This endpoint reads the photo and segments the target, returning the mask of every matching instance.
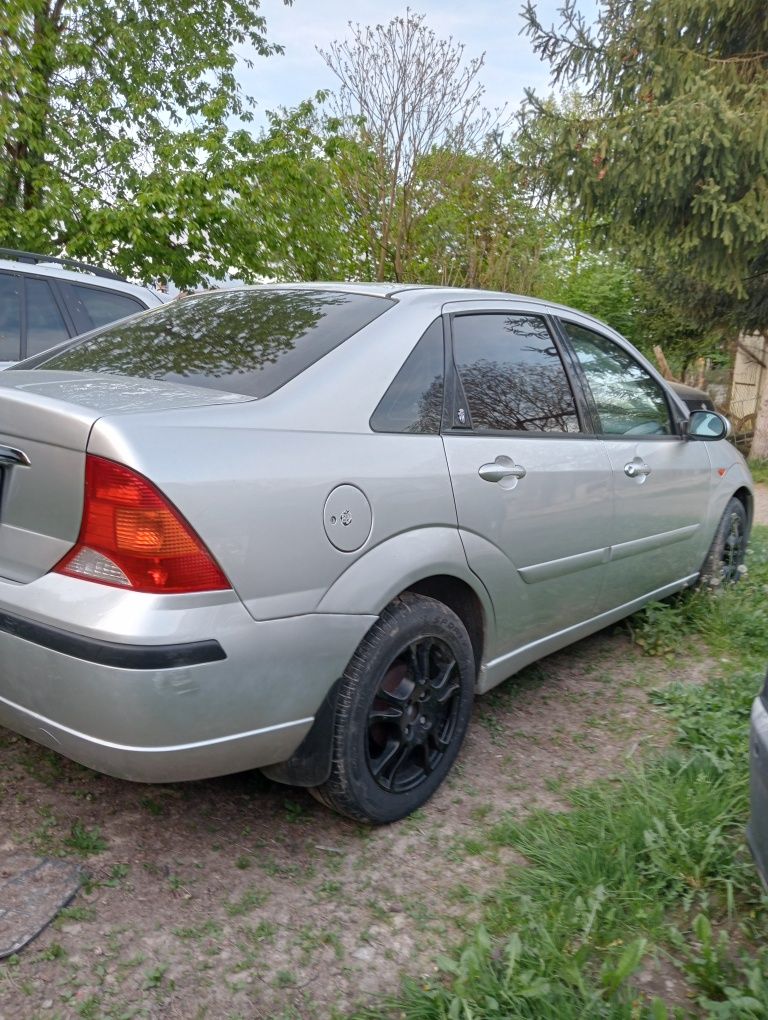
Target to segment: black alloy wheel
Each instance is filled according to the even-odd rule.
[[[449,748],[455,731],[461,705],[461,688],[456,658],[446,643],[436,638],[427,637],[410,644],[394,658],[383,677],[368,714],[367,761],[371,774],[382,789],[396,794],[415,789],[435,770]]]
[[[732,583],[738,580],[741,573],[740,569],[745,557],[747,544],[746,523],[743,514],[731,510],[729,515],[727,531],[724,541],[723,551],[721,559],[722,565],[722,577],[723,583]]]
[[[391,602],[362,641],[341,679],[335,711],[331,773],[327,781],[312,791],[318,800],[350,818],[375,824],[389,823],[407,815],[427,801],[449,772],[463,740],[471,714],[476,676],[475,656],[467,631],[455,613],[435,599],[406,592]]]
[[[700,583],[714,587],[736,583],[744,572],[743,565],[749,538],[749,527],[746,509],[741,501],[733,497],[729,501],[725,508],[700,574]]]

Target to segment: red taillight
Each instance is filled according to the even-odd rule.
[[[86,455],[84,507],[80,533],[75,547],[53,569],[57,572],[135,591],[168,594],[227,589],[231,586],[205,546],[175,508],[145,477],[126,467],[98,456]]]

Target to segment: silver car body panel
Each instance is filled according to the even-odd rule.
[[[31,466],[6,468],[0,517],[0,722],[101,771],[145,781],[193,778],[278,762],[291,755],[309,728],[321,702],[382,610],[398,593],[428,578],[449,576],[474,591],[482,611],[484,632],[477,690],[484,691],[533,661],[694,580],[729,497],[752,484],[744,461],[729,443],[686,442],[682,437],[604,438],[578,434],[425,435],[372,433],[368,419],[420,336],[436,318],[457,310],[490,309],[558,315],[558,307],[534,300],[437,289],[333,285],[337,289],[392,295],[395,306],[274,393],[258,400],[190,386],[92,374],[15,371],[0,374],[0,443],[28,454]],[[204,541],[232,583],[232,592],[146,596],[47,572],[76,542],[82,511],[85,451],[128,465],[150,478],[177,507]],[[181,667],[138,669],[89,661],[20,636],[18,620],[129,649],[217,640],[225,658]],[[338,492],[362,494],[349,518],[360,537],[352,550],[330,540],[324,514],[329,497]],[[525,477],[497,484],[478,477],[478,468],[501,454],[525,467]],[[652,470],[641,484],[623,470],[637,457]],[[631,349],[609,328],[569,311],[569,315]],[[670,403],[682,420],[685,407],[671,394]]]
[[[444,436],[463,545],[471,568],[487,584],[497,615],[497,643],[494,652],[525,645],[545,635],[554,619],[566,627],[593,617],[600,593],[607,538],[611,532],[613,514],[610,467],[600,440],[549,437],[539,442],[523,437],[462,435]],[[478,468],[500,455],[507,456],[526,469],[525,477],[492,484],[479,477]],[[580,515],[580,527],[573,528],[574,514]]]
[[[748,841],[764,885],[768,890],[768,710],[759,696],[754,700],[751,715],[750,740],[750,818],[747,834]]]
[[[195,412],[101,420],[95,426],[89,450],[130,465],[153,479],[161,479],[161,487],[205,540],[254,619],[268,619],[312,612],[338,578],[371,549],[403,533],[429,527],[456,527],[456,515],[440,436],[399,437],[275,430],[260,428],[260,408],[257,403],[219,410],[209,425],[197,426]],[[323,508],[330,493],[341,485],[353,485],[364,493],[372,510],[372,527],[362,547],[350,553],[332,546],[323,529]],[[195,451],[193,464],[177,455],[182,442]],[[211,501],[211,489],[224,495]]]
[[[274,763],[288,756],[304,736],[326,692],[375,618],[364,615],[314,614],[263,623],[255,622],[232,592],[177,596],[157,596],[128,592],[51,573],[24,587],[0,583],[0,722],[101,771],[139,780],[175,781]],[[7,614],[11,614],[11,631],[17,628],[19,618],[68,633],[133,647],[193,644],[202,637],[215,636],[227,656],[223,660],[177,668],[137,669],[116,667],[58,652],[9,632]]]
[[[554,632],[515,650],[483,663],[478,681],[478,693],[484,693],[532,663],[596,632],[630,615],[649,601],[665,598],[693,583],[699,577],[697,572],[663,587],[647,593],[642,597],[614,608],[575,625]]]

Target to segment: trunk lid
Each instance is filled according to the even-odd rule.
[[[49,372],[38,370],[0,371],[0,448],[0,495],[0,578],[25,584],[46,573],[73,547],[79,533],[83,502],[85,454],[92,426],[102,415],[154,411],[169,411],[211,404],[239,402],[252,399],[236,394],[173,383],[86,373]]]

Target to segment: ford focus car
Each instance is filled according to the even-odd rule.
[[[254,287],[192,296],[111,324],[0,375],[0,723],[88,766],[125,779],[166,782],[261,768],[276,780],[310,787],[323,802],[353,818],[379,823],[400,818],[426,800],[445,777],[461,745],[475,697],[530,663],[704,577],[714,582],[737,579],[753,515],[751,477],[740,454],[725,439],[728,423],[713,411],[688,411],[648,362],[611,328],[577,311],[529,298],[460,289],[332,284]]]

